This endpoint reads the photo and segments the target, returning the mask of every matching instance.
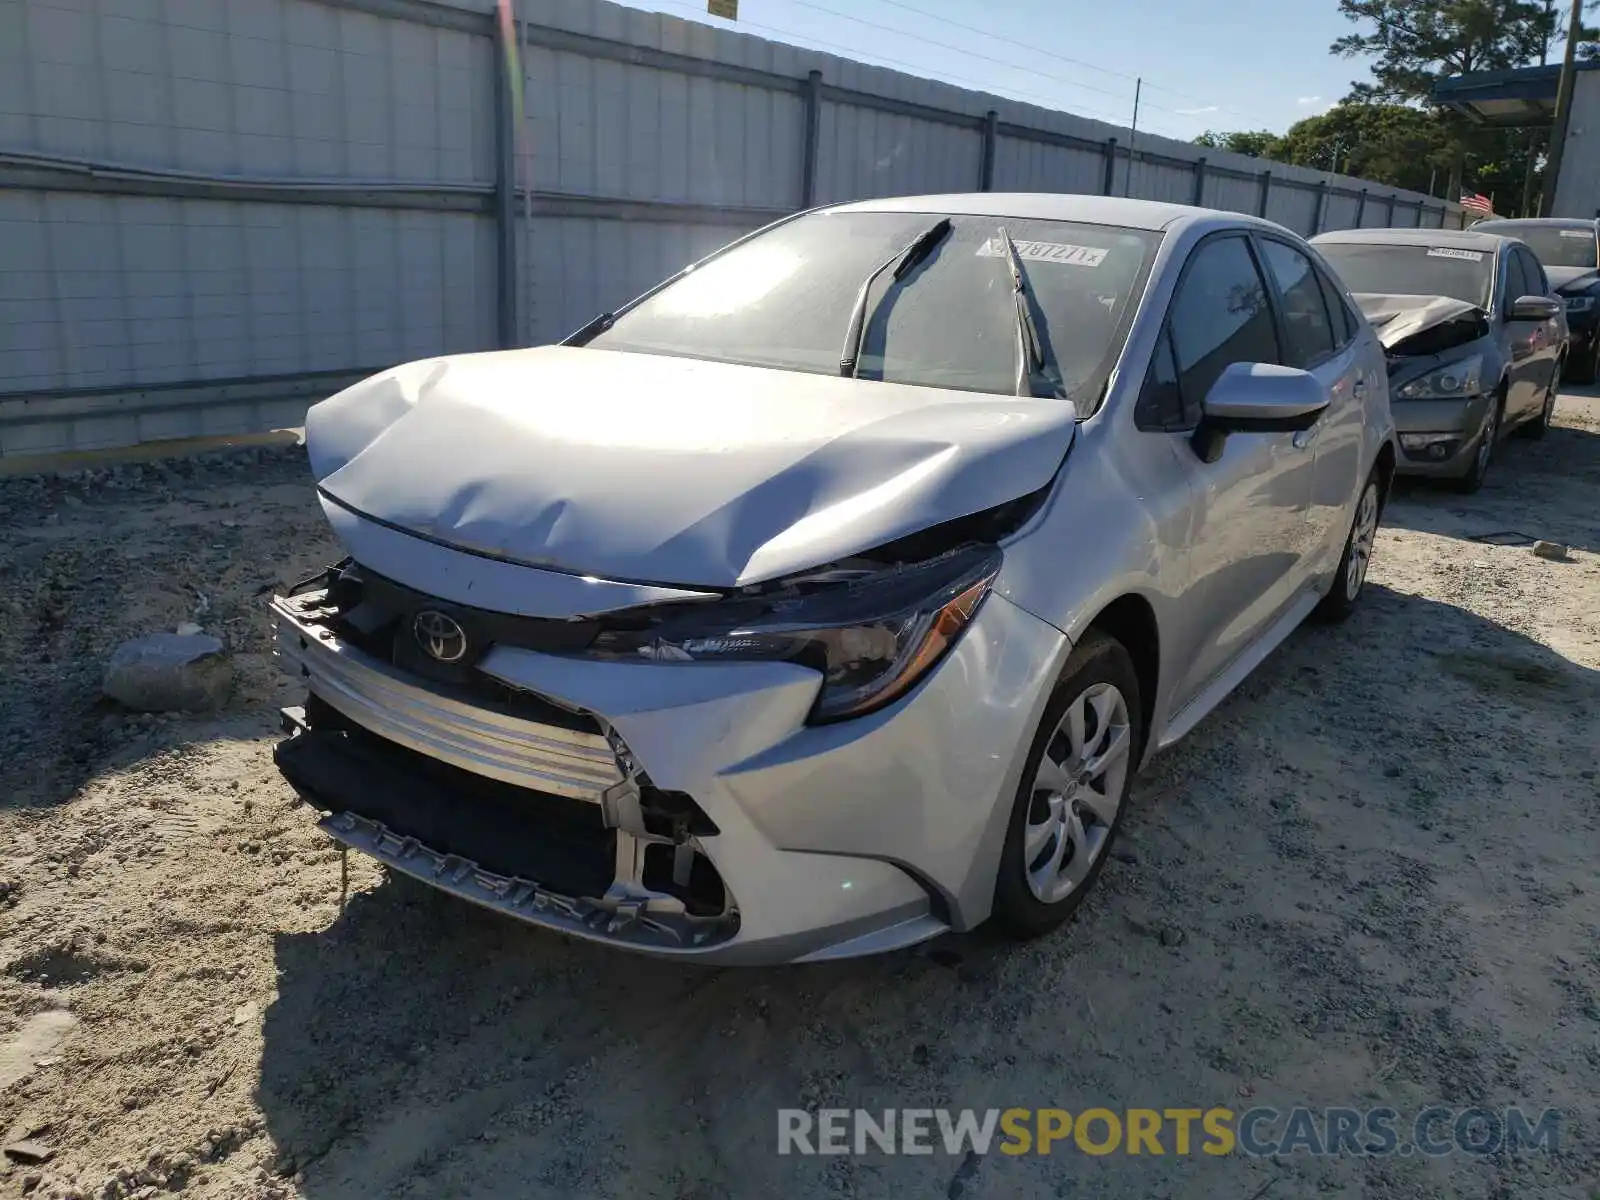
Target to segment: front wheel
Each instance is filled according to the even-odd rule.
[[[1019,786],[997,876],[993,915],[996,925],[1013,936],[1031,938],[1050,932],[1071,917],[1100,873],[1119,825],[1144,741],[1138,679],[1129,654],[1119,641],[1093,630],[1074,649],[1041,719]]]
[[[1375,468],[1365,484],[1358,500],[1343,554],[1338,565],[1332,586],[1317,608],[1317,615],[1325,620],[1337,622],[1347,619],[1353,612],[1363,590],[1375,542],[1382,502],[1380,476]]]
[[[1551,377],[1540,413],[1533,419],[1518,429],[1519,435],[1536,440],[1544,437],[1550,426],[1558,393],[1558,384],[1562,373],[1559,367]]]
[[[1600,336],[1596,336],[1588,350],[1572,362],[1567,377],[1572,382],[1582,384],[1593,384],[1600,373]]]
[[[1498,400],[1490,405],[1484,419],[1484,423],[1472,461],[1466,474],[1453,482],[1457,490],[1469,494],[1477,492],[1482,486],[1492,459],[1499,431],[1500,415],[1500,404]]]

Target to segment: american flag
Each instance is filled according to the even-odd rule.
[[[1463,194],[1460,199],[1460,206],[1468,212],[1484,216],[1489,216],[1493,214],[1492,200],[1480,194]]]

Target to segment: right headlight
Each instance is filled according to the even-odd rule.
[[[815,668],[825,679],[811,716],[818,722],[862,715],[899,698],[938,663],[974,617],[1002,564],[998,547],[973,545],[912,566],[876,571],[854,580],[801,586],[768,598],[738,598],[707,604],[674,604],[636,612],[637,627],[611,627],[601,632],[585,653],[597,657],[688,664],[709,661],[788,661]]]
[[[1435,369],[1399,387],[1394,394],[1399,399],[1457,398],[1476,395],[1481,392],[1483,357],[1480,353]]]
[[[1568,312],[1584,312],[1592,310],[1595,305],[1595,297],[1586,295],[1565,297],[1565,304]]]

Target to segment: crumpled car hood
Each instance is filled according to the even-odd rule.
[[[1591,285],[1600,281],[1600,272],[1593,268],[1553,266],[1545,266],[1545,273],[1550,283],[1556,290],[1566,292],[1581,292]]]
[[[1050,482],[1074,437],[1075,411],[1065,400],[1006,397],[588,348],[543,347],[418,361],[373,376],[312,407],[306,419],[307,450],[320,489],[327,500],[396,528],[449,545],[519,563],[621,580],[717,587],[747,586],[816,566],[1026,495]]]
[[[1479,306],[1450,297],[1396,294],[1355,293],[1351,296],[1375,329],[1381,344],[1387,349],[1392,349],[1416,334],[1471,314],[1486,315]]]

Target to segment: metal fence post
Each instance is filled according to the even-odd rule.
[[[1395,224],[1396,197],[1392,192],[1388,199],[1388,205],[1387,226],[1392,228]]]
[[[1104,168],[1102,190],[1103,195],[1109,196],[1113,195],[1118,140],[1114,137],[1109,137],[1104,144]]]
[[[1311,236],[1321,233],[1325,227],[1326,215],[1329,204],[1330,194],[1330,183],[1325,179],[1319,185],[1318,202]]]
[[[820,130],[822,71],[813,69],[808,75],[804,96],[804,129],[801,207],[807,210],[816,204],[817,166]]]
[[[1258,210],[1257,215],[1262,218],[1267,218],[1273,180],[1272,172],[1267,170],[1262,173]]]
[[[1359,194],[1355,224],[1355,228],[1359,228],[1363,227],[1364,221],[1364,216],[1368,199],[1368,188],[1362,188]]]
[[[994,191],[994,179],[996,160],[998,129],[998,113],[991,109],[986,113],[983,131],[982,154],[980,173],[980,190],[984,192]]]
[[[1191,203],[1198,207],[1204,205],[1204,194],[1208,159],[1203,156],[1196,160],[1194,167],[1193,194]]]
[[[495,37],[498,43],[494,76],[494,129],[496,156],[495,203],[497,270],[496,283],[496,331],[499,347],[514,348],[519,339],[516,227],[515,216],[517,114],[513,112],[514,91],[508,64],[520,61],[520,56],[504,43],[508,31],[497,21]]]

